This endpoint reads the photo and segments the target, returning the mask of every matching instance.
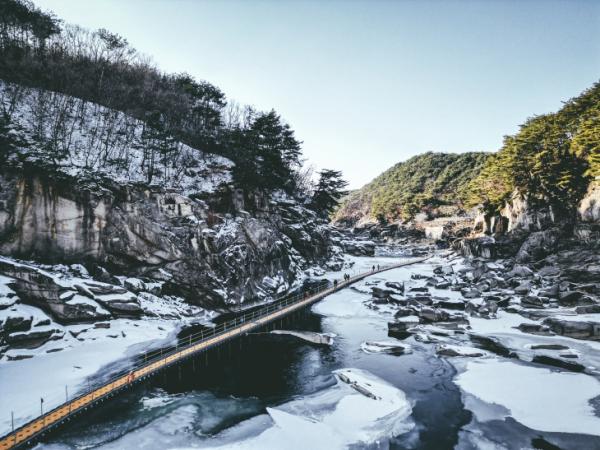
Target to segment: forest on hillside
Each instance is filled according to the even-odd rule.
[[[463,191],[471,180],[478,174],[489,155],[485,153],[475,153],[453,154],[428,152],[411,158],[397,164],[380,175],[364,187],[352,193],[345,198],[334,216],[334,220],[342,222],[346,221],[353,222],[365,217],[384,222],[398,220],[409,220],[419,212],[448,207],[453,212],[463,207],[459,193]]]
[[[467,204],[471,206],[481,205],[488,213],[497,212],[515,191],[527,196],[533,204],[549,204],[557,211],[569,217],[586,192],[591,181],[600,179],[600,83],[597,83],[580,95],[567,101],[559,112],[531,117],[521,127],[517,134],[505,137],[502,148],[487,160],[479,175],[470,182],[463,195]]]
[[[345,197],[334,216],[334,221],[352,223],[363,219],[381,222],[412,219],[417,213],[435,210],[443,215],[444,206],[454,206],[449,211],[465,211],[472,208],[478,208],[491,215],[498,213],[515,193],[527,198],[533,207],[551,206],[555,213],[566,219],[572,219],[578,204],[589,188],[591,182],[600,179],[600,83],[596,83],[580,95],[567,101],[558,112],[530,117],[522,124],[518,133],[504,138],[503,146],[495,153],[470,153],[458,154],[428,153],[416,156],[389,169],[362,188]]]
[[[234,162],[233,174],[236,185],[243,187],[246,193],[256,190],[283,190],[289,194],[304,197],[313,196],[318,185],[313,184],[311,171],[303,168],[302,143],[291,128],[275,110],[263,112],[228,99],[217,86],[184,73],[171,74],[162,72],[148,58],[134,49],[125,38],[105,29],[89,30],[76,25],[65,24],[51,13],[44,12],[27,0],[0,0],[0,79],[10,83],[1,91],[0,138],[4,140],[2,159],[6,162],[19,146],[27,145],[40,147],[55,164],[67,157],[72,141],[73,130],[78,120],[82,125],[91,115],[96,123],[87,134],[97,136],[93,159],[101,158],[103,163],[126,167],[135,163],[124,149],[135,147],[143,150],[139,170],[150,184],[182,166],[193,169],[195,163],[190,148],[226,157]],[[28,119],[35,131],[25,139],[19,136],[19,128],[11,116],[23,98],[36,94]],[[317,193],[311,204],[319,208],[323,192]],[[331,176],[331,171],[324,171],[323,187]],[[338,194],[326,191],[325,197]]]

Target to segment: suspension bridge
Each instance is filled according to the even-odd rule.
[[[91,386],[84,392],[70,399],[66,398],[65,402],[45,413],[41,411],[39,416],[16,428],[0,439],[0,450],[25,447],[32,444],[44,435],[78,415],[116,396],[121,392],[167,368],[186,360],[195,355],[261,328],[299,310],[311,305],[327,296],[369,276],[389,270],[424,261],[429,257],[415,258],[395,264],[383,266],[351,276],[348,280],[338,282],[332,286],[328,281],[300,294],[275,301],[262,308],[243,314],[212,328],[187,336],[172,349],[168,351],[160,350],[151,354],[145,354],[143,360],[131,367],[125,374],[120,373],[96,386]]]

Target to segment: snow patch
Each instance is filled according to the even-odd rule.
[[[412,411],[412,406],[402,391],[366,371],[355,369],[342,369],[334,372],[338,378],[338,384],[312,396],[290,402],[277,408],[267,408],[267,412],[271,420],[271,424],[265,431],[241,441],[208,447],[212,448],[243,449],[268,449],[285,448],[289,450],[321,450],[341,449],[355,446],[359,447],[375,443],[382,439],[398,435],[411,429],[413,425],[408,419]],[[374,398],[369,397],[360,392],[356,387],[372,393]],[[244,427],[243,423],[237,427]]]
[[[561,372],[494,359],[484,359],[467,362],[465,371],[456,377],[455,381],[465,393],[474,396],[487,403],[500,406],[506,409],[508,415],[529,428],[542,431],[587,434],[600,436],[600,417],[595,415],[589,400],[600,395],[600,382],[591,376],[567,372]]]

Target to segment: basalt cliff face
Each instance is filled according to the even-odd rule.
[[[325,269],[340,270],[344,264],[343,247],[354,245],[307,206],[308,199],[295,190],[293,194],[280,189],[248,189],[235,183],[235,163],[223,156],[207,153],[171,139],[159,138],[147,123],[110,108],[58,93],[0,82],[0,359],[25,359],[45,351],[55,351],[99,337],[126,340],[131,327],[163,333],[189,321],[206,322],[220,312],[234,311],[269,301],[312,283],[311,275]],[[373,245],[354,246],[361,254],[373,252]],[[120,333],[111,330],[123,326],[127,331]]]
[[[309,262],[323,262],[339,251],[331,244],[329,228],[310,211],[285,196],[276,199],[255,196],[259,207],[251,215],[243,209],[243,201],[234,202],[229,194],[212,196],[215,202],[225,206],[229,200],[230,213],[218,212],[206,202],[162,189],[136,186],[112,185],[78,181],[67,176],[53,177],[37,170],[1,174],[0,211],[0,253],[24,259],[31,259],[48,263],[84,263],[101,275],[107,268],[110,273],[164,281],[163,291],[180,296],[197,305],[216,308],[264,298],[277,292],[285,291],[298,281]]]

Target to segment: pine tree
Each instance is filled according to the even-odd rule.
[[[587,165],[586,175],[593,179],[600,180],[600,104],[591,113],[589,118],[582,122],[571,144],[571,151],[578,157],[586,161]]]
[[[348,184],[342,177],[342,172],[328,169],[324,169],[319,172],[319,180],[316,186],[312,199],[312,208],[319,213],[325,216],[329,216],[334,209],[338,204],[340,199],[345,193],[344,189]]]

